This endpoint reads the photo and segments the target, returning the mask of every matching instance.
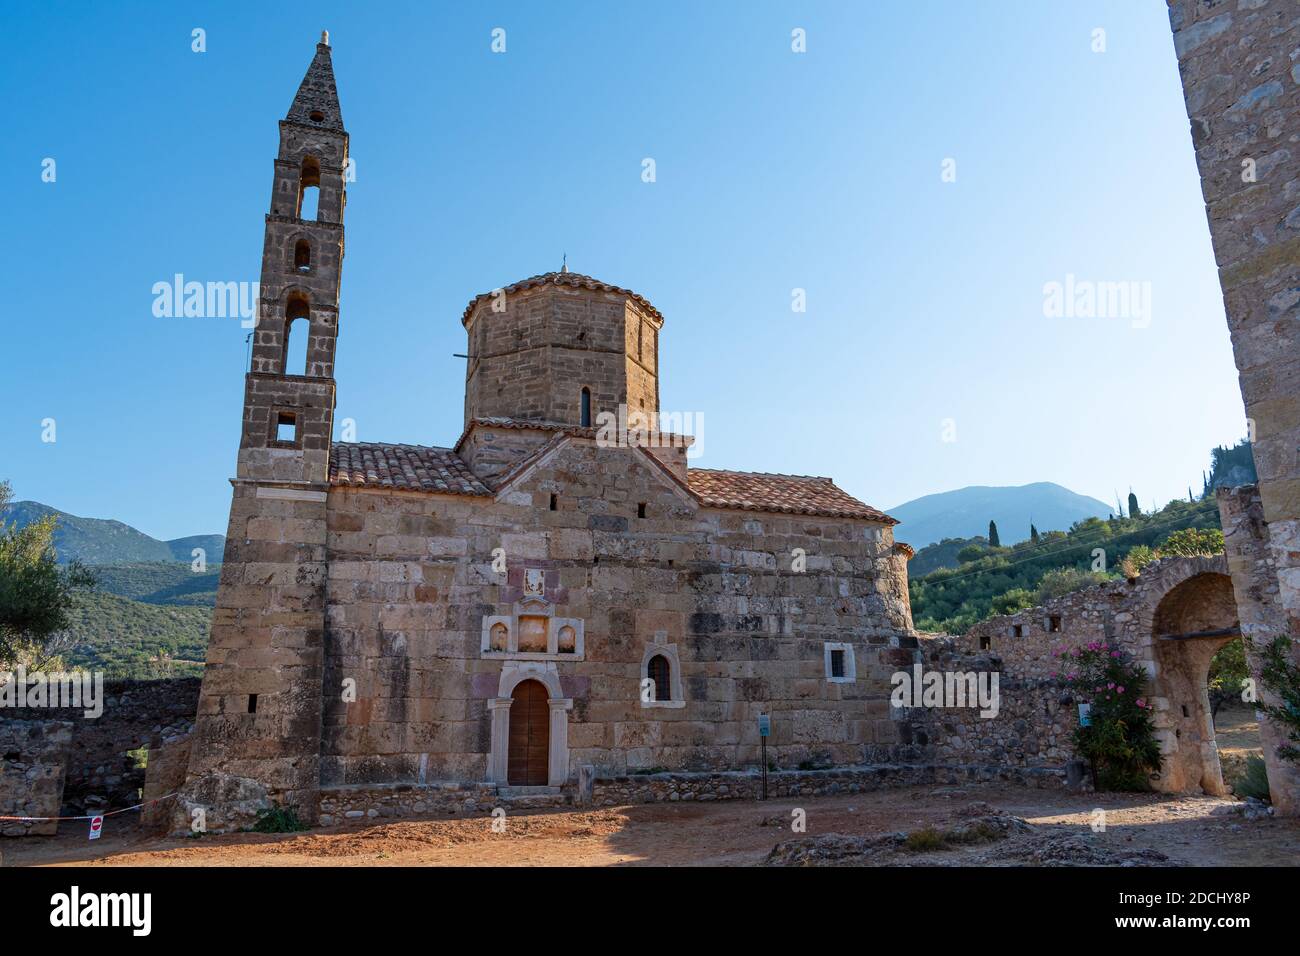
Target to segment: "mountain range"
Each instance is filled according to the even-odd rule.
[[[74,516],[35,501],[19,501],[8,506],[0,514],[2,521],[15,523],[21,527],[50,515],[57,519],[54,541],[59,561],[65,563],[76,558],[88,565],[100,565],[148,562],[192,562],[195,548],[204,549],[206,564],[218,564],[222,561],[225,539],[224,535],[196,535],[164,541],[156,539],[120,521]]]
[[[888,513],[901,522],[895,530],[895,538],[918,549],[949,538],[969,538],[988,535],[990,519],[997,524],[1000,541],[1003,545],[1011,545],[1029,538],[1031,522],[1039,531],[1066,530],[1075,522],[1091,517],[1105,518],[1115,511],[1114,507],[1051,482],[1038,482],[1021,486],[972,486],[918,498],[889,509]]]

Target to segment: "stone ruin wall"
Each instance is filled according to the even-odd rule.
[[[1270,526],[1264,521],[1264,510],[1258,486],[1251,485],[1218,491],[1218,500],[1228,560],[1248,665],[1252,674],[1259,674],[1260,650],[1279,634],[1286,632],[1287,620],[1281,601],[1275,554],[1269,540]],[[1277,747],[1287,742],[1285,729],[1263,714],[1259,722],[1262,747],[1270,784],[1271,801],[1280,813],[1291,815],[1300,813],[1300,765],[1275,758]],[[1260,699],[1273,704],[1281,703],[1267,688],[1260,686]]]
[[[1296,661],[1300,659],[1300,346],[1296,333],[1300,326],[1300,7],[1290,0],[1169,0],[1169,17],[1227,318],[1258,474],[1258,527],[1251,535],[1271,555],[1272,567],[1238,565],[1233,584],[1242,603],[1251,603],[1250,593],[1268,594],[1276,607],[1258,616],[1255,644],[1261,644],[1263,620],[1268,617],[1272,635],[1290,634]],[[1274,806],[1284,815],[1300,814],[1300,768],[1277,758],[1271,746],[1264,748]],[[1268,587],[1261,573],[1272,573],[1276,587]],[[1266,738],[1275,739],[1275,731],[1261,727]]]
[[[914,762],[969,769],[981,776],[1006,779],[999,774],[1006,771],[1036,776],[1055,784],[1067,782],[1067,768],[1074,758],[1071,734],[1077,721],[1075,700],[1057,681],[1007,668],[1005,662],[988,652],[970,652],[963,647],[966,638],[941,635],[921,636],[919,658],[925,671],[990,673],[999,672],[999,705],[996,717],[982,717],[979,707],[928,708],[920,707],[896,709],[901,741],[914,749],[905,756]],[[1079,784],[1076,776],[1068,779],[1068,783]]]
[[[161,747],[185,740],[193,727],[200,682],[197,677],[146,681],[110,680],[104,682],[103,713],[97,718],[85,718],[83,708],[21,708],[5,713],[0,722],[0,815],[65,816],[88,814],[137,804],[146,785],[146,771],[127,751],[150,748],[149,762]],[[54,834],[57,824],[16,824],[0,824],[3,835]]]

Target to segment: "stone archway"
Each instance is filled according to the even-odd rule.
[[[1156,789],[1169,792],[1201,791],[1214,795],[1226,795],[1214,732],[1207,686],[1210,662],[1219,649],[1241,635],[1231,579],[1224,573],[1207,571],[1189,576],[1166,592],[1157,603],[1151,621],[1152,655],[1155,667],[1153,696],[1157,705],[1156,724],[1164,760]]]

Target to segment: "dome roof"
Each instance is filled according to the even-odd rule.
[[[472,313],[480,301],[490,298],[499,291],[507,295],[546,285],[552,285],[586,289],[623,295],[634,300],[647,313],[663,323],[663,316],[647,299],[631,290],[606,283],[592,277],[565,270],[545,273],[521,280],[497,290],[480,294],[470,301],[462,315],[462,324],[467,324]]]

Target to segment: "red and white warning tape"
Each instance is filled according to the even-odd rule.
[[[76,816],[0,816],[0,821],[39,822],[57,821],[90,820],[112,816],[142,808],[176,796],[177,791],[163,796],[128,807],[92,814]]]

